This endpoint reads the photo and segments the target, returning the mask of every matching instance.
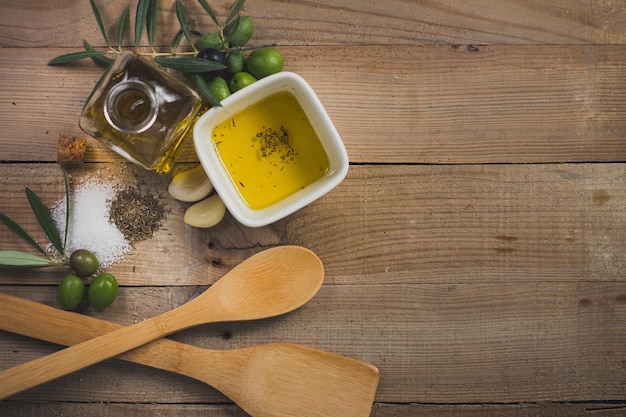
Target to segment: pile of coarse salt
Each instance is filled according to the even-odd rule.
[[[69,226],[66,247],[66,252],[68,256],[77,249],[87,249],[94,253],[98,259],[102,268],[106,268],[123,259],[124,255],[131,251],[132,247],[123,234],[109,219],[110,202],[116,197],[116,189],[113,185],[102,182],[95,178],[89,178],[77,185],[70,195],[70,213]],[[62,235],[65,230],[66,216],[66,199],[62,198],[52,209],[51,214]]]

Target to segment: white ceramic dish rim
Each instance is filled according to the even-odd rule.
[[[195,124],[193,131],[194,147],[202,165],[218,194],[231,214],[241,223],[250,227],[258,227],[268,225],[289,215],[311,203],[336,187],[347,175],[349,163],[346,149],[335,127],[316,94],[307,82],[296,73],[285,71],[264,78],[231,95],[222,101],[222,107],[213,107],[200,117]],[[263,209],[257,210],[252,209],[245,203],[224,167],[212,143],[210,135],[215,126],[262,99],[284,91],[292,93],[305,112],[318,136],[329,158],[330,166],[328,173],[319,180],[279,202]]]

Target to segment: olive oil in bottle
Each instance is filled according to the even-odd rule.
[[[203,104],[198,94],[182,82],[129,50],[120,55],[103,76],[102,80],[96,86],[80,117],[79,124],[81,129],[129,160],[147,169],[160,173],[168,173],[173,166],[176,157],[185,146],[190,128],[203,110]]]

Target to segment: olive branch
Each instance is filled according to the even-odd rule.
[[[201,75],[222,70],[226,68],[223,64],[196,57],[198,51],[194,42],[194,37],[202,36],[199,32],[191,29],[191,25],[187,13],[181,0],[176,0],[176,15],[180,28],[170,41],[169,52],[157,52],[155,42],[158,12],[158,0],[138,0],[134,25],[134,51],[139,55],[150,57],[159,65],[179,71],[185,75],[193,82],[204,100],[212,106],[221,106],[219,102],[210,91],[205,80]],[[107,50],[103,51],[93,47],[83,38],[83,45],[84,51],[73,52],[58,56],[49,61],[47,65],[60,65],[84,59],[91,59],[97,64],[108,68],[114,61],[116,56],[124,52],[123,41],[129,29],[130,11],[130,6],[126,7],[117,21],[116,38],[116,45],[112,44],[104,25],[101,13],[95,0],[89,0],[97,24],[106,44]],[[239,24],[239,13],[246,0],[236,0],[231,6],[225,20],[222,24],[213,10],[206,0],[197,0],[217,27],[225,48],[224,53],[234,50],[253,49],[257,47],[228,47],[228,40],[236,31]],[[146,52],[140,49],[140,43],[145,30],[150,51]],[[185,48],[182,40],[186,41],[187,47]]]
[[[66,212],[66,224],[63,238],[61,235],[48,209],[37,194],[28,187],[25,188],[25,193],[31,208],[40,225],[53,246],[61,256],[62,260],[57,259],[48,254],[44,248],[20,225],[4,213],[0,212],[0,222],[3,223],[40,253],[41,254],[33,254],[29,252],[14,250],[0,250],[0,267],[19,268],[38,268],[68,264],[68,259],[65,249],[67,242],[70,212],[69,204],[70,188],[67,173],[63,170],[65,184]]]

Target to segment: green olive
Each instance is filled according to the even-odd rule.
[[[254,29],[254,24],[252,20],[249,16],[240,16],[239,19],[235,23],[237,26],[234,33],[229,37],[228,42],[230,46],[244,46],[252,36]]]
[[[282,71],[284,63],[284,60],[281,54],[275,48],[265,47],[253,51],[248,57],[246,61],[247,71],[251,73],[256,79],[260,79],[269,75]]]
[[[229,85],[231,92],[235,92],[255,82],[256,78],[248,72],[240,72],[233,75],[230,80]]]
[[[209,90],[218,101],[221,101],[227,97],[231,94],[228,83],[225,79],[219,76],[215,76],[207,81],[207,86]]]
[[[88,298],[91,305],[98,310],[103,310],[112,304],[117,297],[118,291],[118,283],[115,277],[112,274],[104,273],[96,277],[89,286],[88,293]]]
[[[216,32],[213,32],[204,34],[200,37],[197,43],[197,49],[200,50],[207,48],[222,49],[223,43],[220,33]]]
[[[238,50],[234,50],[229,53],[227,57],[227,67],[231,74],[234,74],[243,71],[244,67],[244,55],[242,51]]]
[[[57,288],[57,301],[60,307],[65,310],[74,310],[80,303],[84,294],[85,285],[83,279],[74,274],[69,274],[62,279]]]
[[[91,251],[84,249],[78,249],[72,253],[69,259],[69,264],[72,270],[79,276],[84,278],[93,275],[98,270],[99,266],[99,262],[97,258]]]

